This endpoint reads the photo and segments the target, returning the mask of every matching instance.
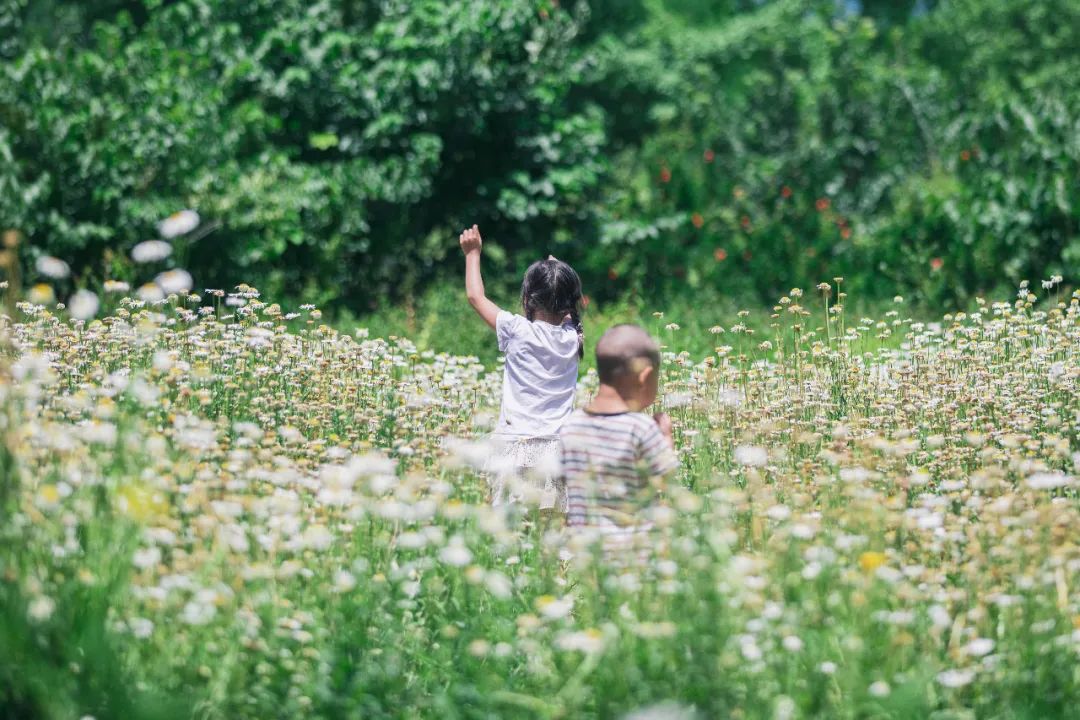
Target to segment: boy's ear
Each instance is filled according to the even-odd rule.
[[[644,368],[638,373],[638,381],[641,386],[646,386],[650,378],[657,370],[650,364],[646,364]]]

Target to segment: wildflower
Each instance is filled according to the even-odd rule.
[[[141,570],[149,569],[156,566],[161,560],[162,555],[160,549],[156,547],[142,548],[135,551],[132,562],[135,567]]]
[[[28,294],[28,300],[32,303],[38,305],[49,305],[55,303],[55,295],[51,286],[43,283],[39,283],[32,286]]]
[[[126,293],[130,291],[130,284],[126,282],[113,280],[106,280],[104,283],[104,291],[107,293],[117,294],[122,293]]]
[[[944,260],[939,257],[935,257],[930,260],[930,264],[931,270],[936,272],[941,270],[944,265]]]
[[[1059,489],[1073,485],[1073,479],[1064,473],[1060,472],[1042,472],[1033,474],[1025,480],[1025,484],[1030,488],[1037,490],[1048,490]]]
[[[133,518],[144,522],[152,520],[166,513],[168,507],[163,497],[159,494],[134,485],[125,485],[117,493],[117,503],[119,511]]]
[[[713,253],[714,259],[718,262],[724,261],[727,257],[727,251],[723,248],[716,248]]]
[[[858,561],[861,569],[866,572],[873,572],[882,566],[886,561],[886,557],[884,553],[873,551],[867,551],[860,554]]]
[[[137,291],[137,295],[139,299],[146,303],[151,303],[159,302],[164,299],[165,294],[161,288],[157,285],[152,283],[148,283],[141,286]]]
[[[159,274],[155,279],[155,282],[166,295],[186,293],[191,290],[193,283],[192,277],[187,271],[180,269],[174,269]]]
[[[938,629],[945,629],[952,625],[952,619],[947,610],[940,605],[933,605],[928,610],[929,617],[933,626]]]
[[[342,569],[337,571],[334,576],[333,585],[334,591],[340,593],[345,593],[349,592],[355,588],[357,583],[356,577],[350,572]]]
[[[818,212],[823,212],[829,208],[831,204],[830,200],[825,197],[819,197],[815,203],[815,207]]]
[[[756,446],[742,445],[734,448],[733,458],[735,462],[741,465],[752,467],[762,467],[766,465],[768,461],[768,454],[764,447]]]
[[[442,562],[453,567],[462,567],[468,564],[472,559],[472,554],[467,547],[465,547],[463,539],[458,535],[451,539],[450,543],[440,550],[439,557]]]
[[[791,510],[787,506],[778,504],[767,509],[766,514],[770,519],[776,522],[781,522],[791,517]]]
[[[965,654],[975,657],[981,657],[988,654],[993,651],[995,644],[993,640],[985,638],[975,638],[967,643],[963,648]]]
[[[512,594],[512,584],[509,578],[504,574],[498,571],[488,571],[484,576],[484,584],[490,594],[499,599],[509,599]]]
[[[139,639],[145,639],[151,636],[155,627],[153,621],[140,617],[136,617],[128,619],[127,625],[133,636]]]
[[[710,149],[706,149],[703,154],[703,158],[704,162],[708,163],[712,163],[715,159],[715,155],[714,151]]]
[[[621,720],[696,720],[700,716],[692,707],[681,705],[673,701],[665,701],[656,704],[637,709],[623,716]]]
[[[797,705],[793,699],[785,695],[780,695],[775,700],[773,716],[773,720],[791,720],[796,717],[797,709]]]
[[[172,245],[167,242],[159,240],[149,240],[136,244],[131,251],[131,257],[134,262],[143,264],[161,261],[170,256],[172,252]]]
[[[951,669],[937,674],[936,678],[939,683],[944,687],[952,689],[963,687],[973,682],[975,675],[974,671],[969,669]]]
[[[672,177],[672,174],[669,168],[663,167],[660,172],[659,178],[661,183],[665,184],[669,183]]]
[[[759,660],[765,655],[755,640],[752,636],[743,636],[740,640],[740,652],[745,659],[750,662],[755,662]]]
[[[162,237],[169,239],[188,233],[197,228],[200,222],[200,217],[195,211],[186,209],[177,212],[171,215],[159,223],[158,230]]]
[[[874,697],[880,698],[888,696],[891,692],[891,688],[888,683],[879,680],[871,684],[868,688],[868,693]]]
[[[185,604],[182,610],[180,618],[183,623],[196,626],[208,624],[217,615],[217,608],[213,603],[194,599]]]
[[[40,274],[52,279],[64,279],[70,276],[70,268],[66,262],[52,256],[44,255],[36,260],[35,267]]]
[[[61,498],[60,492],[56,485],[51,483],[48,483],[41,486],[37,493],[37,504],[44,508],[53,508],[58,504]]]
[[[38,622],[43,622],[49,619],[54,613],[56,606],[55,601],[50,597],[43,595],[37,595],[29,604],[27,610],[28,617],[33,621]]]
[[[783,638],[782,643],[784,649],[792,653],[796,653],[802,650],[803,646],[803,642],[799,637],[792,635],[788,635]]]
[[[559,619],[569,615],[573,607],[573,598],[569,596],[558,598],[548,595],[538,597],[535,603],[536,608],[546,619]]]
[[[474,657],[484,657],[490,652],[491,646],[489,642],[483,639],[478,639],[471,641],[467,649],[470,655]]]
[[[69,312],[73,318],[84,321],[93,317],[97,314],[100,304],[97,295],[89,290],[81,289],[76,292],[70,299],[68,303],[68,308]]]
[[[696,212],[691,215],[691,222],[694,227],[698,229],[702,228],[704,224],[704,218],[700,213]]]
[[[632,630],[633,634],[641,638],[650,639],[673,637],[677,634],[677,627],[674,622],[667,621],[662,622],[641,622],[633,626]]]
[[[565,651],[576,651],[588,654],[601,652],[604,647],[604,636],[599,630],[591,628],[583,631],[560,633],[555,639],[555,647]]]
[[[333,544],[334,536],[326,527],[320,524],[314,524],[305,529],[300,539],[299,548],[309,548],[318,551],[325,551]]]

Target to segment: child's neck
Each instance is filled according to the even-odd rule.
[[[585,408],[587,412],[598,414],[612,414],[639,411],[641,408],[634,398],[623,396],[615,386],[601,384],[594,398]]]
[[[562,325],[565,315],[560,316],[543,310],[537,310],[533,312],[532,321],[541,321],[553,325]]]

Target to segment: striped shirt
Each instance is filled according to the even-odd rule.
[[[560,468],[568,499],[567,524],[572,527],[592,527],[602,530],[639,528],[648,524],[648,509],[655,501],[660,489],[654,481],[678,469],[678,459],[653,419],[643,413],[593,414],[577,409],[563,424],[560,434],[562,445]]]

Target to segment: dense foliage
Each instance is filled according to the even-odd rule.
[[[44,251],[68,259],[89,282],[135,278],[127,251],[153,235],[158,219],[184,206],[199,210],[204,226],[171,257],[191,269],[202,288],[258,279],[266,290],[358,310],[412,295],[446,267],[455,228],[474,220],[487,230],[496,263],[512,268],[547,251],[577,262],[594,297],[693,289],[756,292],[767,298],[796,282],[842,274],[857,288],[883,296],[915,286],[927,299],[962,298],[998,280],[1065,271],[1080,260],[1077,177],[1080,172],[1080,2],[1008,0],[836,3],[829,0],[634,1],[478,0],[466,3],[263,0],[236,4],[219,0],[12,0],[0,12],[0,221],[25,232],[24,265]]]

